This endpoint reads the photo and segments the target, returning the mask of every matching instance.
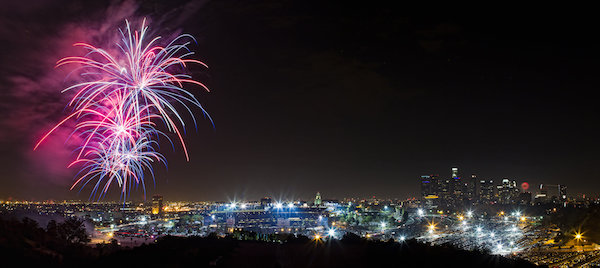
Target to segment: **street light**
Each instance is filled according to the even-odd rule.
[[[583,237],[581,232],[576,232],[575,234],[575,238],[577,245],[577,246],[581,246],[581,244],[580,243]]]
[[[520,211],[516,211],[515,214],[518,218],[519,217],[521,216],[521,212]]]
[[[328,235],[331,237],[335,236],[335,229],[332,228],[328,230]]]
[[[417,211],[418,216],[421,217],[424,215],[424,211],[423,210],[419,208]]]
[[[436,226],[434,222],[433,221],[428,225],[429,233],[432,234],[435,230]]]

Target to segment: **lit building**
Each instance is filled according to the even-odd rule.
[[[511,181],[507,178],[504,178],[501,184],[497,186],[498,192],[498,202],[501,204],[513,204],[517,202],[519,194],[519,190],[517,186],[516,181]]]
[[[421,200],[428,206],[433,206],[437,205],[439,196],[439,181],[437,176],[433,175],[422,175],[421,178]]]
[[[452,190],[452,179],[442,179],[439,181],[439,185],[438,194],[439,198],[447,204],[448,204],[452,201],[452,197],[451,195],[453,191]]]
[[[477,176],[474,174],[472,174],[470,179],[469,181],[465,183],[466,192],[465,193],[465,198],[468,200],[472,203],[478,199],[477,184]]]
[[[558,185],[558,194],[559,200],[563,202],[566,201],[567,197],[567,187],[564,185]]]
[[[160,195],[154,195],[152,198],[152,214],[155,215],[159,215],[163,213],[163,197]]]
[[[488,203],[492,201],[493,201],[494,193],[494,189],[493,180],[480,180],[479,194],[479,198],[482,203]]]
[[[317,206],[320,206],[322,204],[322,200],[321,197],[320,192],[317,192],[314,203],[316,207]]]

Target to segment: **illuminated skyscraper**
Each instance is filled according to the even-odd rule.
[[[320,206],[322,204],[322,200],[321,197],[320,192],[317,192],[314,203],[316,207],[317,206]]]
[[[452,170],[452,178],[456,178],[459,177],[458,173],[458,169],[457,167],[453,167]]]
[[[422,175],[421,178],[421,199],[426,205],[431,206],[438,205],[439,193],[439,181],[437,175]]]
[[[494,189],[493,180],[480,180],[479,194],[479,198],[482,203],[487,203],[491,202],[493,197],[494,197]]]
[[[432,188],[433,188],[431,181],[431,176],[427,175],[423,175],[422,177],[421,175],[421,194],[422,200],[425,200],[427,196],[431,195],[434,192]]]
[[[155,215],[159,215],[163,213],[163,197],[160,195],[154,195],[152,198],[152,214]]]
[[[567,197],[567,192],[566,188],[568,188],[564,185],[558,185],[558,197],[560,201],[566,201]]]
[[[477,176],[474,174],[472,174],[470,180],[467,182],[465,182],[466,188],[465,197],[470,203],[474,202],[478,199],[477,184]]]

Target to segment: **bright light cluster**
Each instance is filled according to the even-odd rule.
[[[102,198],[112,184],[116,182],[121,189],[121,198],[126,199],[132,186],[141,186],[145,193],[144,173],[148,172],[154,180],[152,165],[155,161],[166,163],[166,159],[158,151],[158,137],[164,137],[174,147],[173,143],[165,133],[157,129],[158,124],[164,125],[168,131],[177,135],[187,160],[189,157],[182,133],[185,129],[185,123],[175,106],[184,108],[196,123],[191,109],[186,104],[198,107],[210,119],[195,96],[182,88],[184,83],[194,84],[208,90],[202,83],[192,80],[189,75],[182,73],[190,62],[206,66],[203,62],[185,58],[195,54],[187,48],[191,41],[195,41],[191,35],[180,35],[163,47],[156,44],[161,37],[155,37],[148,42],[144,41],[148,28],[143,20],[140,31],[132,30],[127,20],[125,31],[120,30],[121,41],[116,43],[116,53],[84,43],[77,43],[73,45],[84,48],[89,52],[83,57],[67,57],[57,61],[57,67],[65,65],[77,65],[76,73],[82,78],[83,82],[70,86],[61,92],[76,91],[69,104],[72,109],[72,113],[49,131],[37,144],[35,149],[55,130],[69,120],[76,120],[75,129],[72,133],[70,139],[83,141],[75,152],[77,158],[68,166],[82,165],[72,189],[79,184],[82,189],[91,182],[95,184],[89,198]]]

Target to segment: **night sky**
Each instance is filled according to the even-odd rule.
[[[404,198],[418,196],[420,175],[428,174],[450,175],[450,168],[457,165],[463,178],[475,172],[480,178],[499,180],[505,177],[533,184],[566,184],[570,193],[596,193],[600,190],[599,121],[597,90],[598,59],[595,16],[561,10],[549,11],[512,9],[496,10],[427,12],[366,2],[356,5],[315,1],[221,1],[196,2],[174,1],[168,5],[162,1],[75,3],[64,1],[6,2],[0,12],[0,198],[57,199],[88,199],[89,189],[68,191],[74,174],[64,166],[69,155],[62,150],[49,149],[33,152],[33,146],[41,134],[65,115],[66,98],[59,93],[69,83],[53,65],[59,58],[79,52],[69,46],[76,41],[99,42],[122,26],[125,19],[149,18],[153,33],[168,37],[175,33],[190,33],[198,39],[195,57],[208,64],[210,69],[191,68],[194,78],[207,84],[210,93],[191,87],[215,122],[215,128],[197,112],[198,132],[188,127],[187,138],[191,159],[188,163],[182,151],[165,146],[161,149],[169,161],[168,170],[157,165],[156,188],[148,181],[148,194],[160,193],[168,200],[215,200],[256,199],[267,194],[276,198],[313,198],[317,190],[326,198],[361,197]],[[130,197],[140,201],[143,192],[139,188]]]

